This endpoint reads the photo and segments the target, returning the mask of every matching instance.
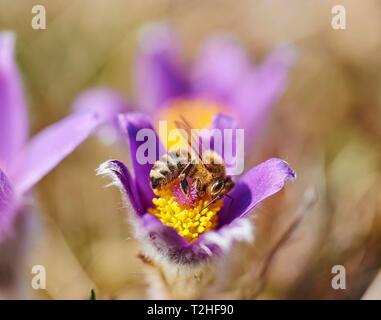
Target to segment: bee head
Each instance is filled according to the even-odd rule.
[[[222,196],[226,194],[233,188],[234,184],[230,177],[228,176],[217,180],[211,185],[210,189],[210,193],[213,199],[214,198],[218,196]]]

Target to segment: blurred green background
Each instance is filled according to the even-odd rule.
[[[96,85],[104,85],[117,89],[132,100],[134,86],[132,69],[137,48],[139,29],[147,23],[161,21],[169,22],[181,36],[187,61],[191,62],[202,42],[215,32],[231,32],[245,44],[254,61],[260,61],[275,46],[284,42],[294,43],[300,54],[291,74],[288,90],[276,107],[271,120],[261,140],[254,163],[274,155],[286,159],[298,173],[298,180],[258,209],[256,245],[240,248],[247,258],[235,267],[236,272],[253,272],[254,286],[256,269],[305,201],[305,191],[312,188],[318,192],[318,199],[292,238],[276,257],[269,272],[269,282],[258,298],[362,298],[380,267],[381,256],[381,3],[376,0],[359,1],[342,0],[347,16],[347,30],[331,29],[331,9],[338,1],[302,0],[242,0],[236,1],[218,0],[157,0],[133,1],[111,0],[56,0],[52,1],[0,0],[0,29],[11,29],[17,33],[17,56],[28,98],[31,129],[32,134],[65,116],[70,110],[71,103],[81,91]],[[104,188],[108,181],[95,176],[95,170],[100,163],[111,158],[125,159],[128,155],[122,148],[103,146],[95,136],[81,146],[38,185],[34,202],[40,210],[34,217],[39,221],[26,263],[21,268],[28,280],[32,264],[43,264],[47,270],[47,290],[34,291],[26,285],[25,289],[32,298],[86,299],[92,287],[101,299],[146,298],[146,285],[141,263],[136,257],[139,249],[136,242],[131,238],[118,191]],[[345,265],[347,272],[347,290],[331,290],[331,267],[336,264]],[[32,7],[35,3],[44,5],[47,13],[47,30],[31,29]],[[221,297],[235,297],[228,290]],[[377,284],[380,298],[381,284]]]

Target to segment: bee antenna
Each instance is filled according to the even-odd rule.
[[[207,208],[212,204],[223,197],[223,196],[220,195],[218,196],[213,199],[206,205],[199,211],[201,211]],[[234,202],[234,198],[227,194],[224,196],[230,199],[230,203],[229,208],[230,210],[230,208]]]
[[[207,208],[212,204],[218,200],[221,199],[221,196],[218,196],[213,199],[200,210],[201,211]]]

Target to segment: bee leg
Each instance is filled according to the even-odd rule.
[[[189,185],[187,179],[183,179],[185,180],[180,180],[180,184],[182,192],[186,195],[188,195],[189,191]]]
[[[197,178],[193,180],[193,186],[196,191],[198,197],[203,197],[205,194],[206,193],[204,189],[205,189],[202,184],[201,180]]]
[[[189,185],[187,179],[194,167],[194,163],[192,161],[188,163],[187,164],[182,170],[179,175],[180,182],[181,188],[184,194],[187,195],[188,195],[189,191]]]
[[[188,163],[187,163],[185,167],[182,170],[179,175],[179,179],[181,180],[185,180],[190,174],[192,171],[194,167],[194,162],[192,161]]]

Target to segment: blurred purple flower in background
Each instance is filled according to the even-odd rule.
[[[153,164],[140,164],[136,158],[137,151],[143,144],[147,147],[157,151],[157,159],[160,155],[159,139],[156,135],[155,141],[147,142],[136,141],[136,133],[142,129],[154,130],[148,117],[140,113],[130,113],[120,117],[121,129],[125,131],[129,142],[131,159],[133,165],[134,175],[133,177],[123,163],[117,160],[110,160],[100,166],[97,173],[109,175],[113,178],[114,183],[119,187],[127,203],[133,209],[130,215],[134,223],[138,239],[142,239],[144,244],[149,244],[172,262],[183,264],[198,262],[222,253],[228,250],[234,241],[250,240],[252,236],[251,224],[244,217],[263,200],[281,190],[287,180],[295,178],[295,174],[285,161],[273,158],[253,168],[239,178],[230,195],[235,201],[217,206],[218,216],[218,223],[215,229],[206,232],[200,231],[194,241],[189,241],[172,227],[168,227],[163,221],[151,213],[152,203],[156,197],[149,183],[149,173]],[[197,215],[206,216],[205,210],[200,207],[193,212]],[[173,199],[163,205],[166,211],[173,204]],[[175,205],[177,209],[185,210],[178,201]],[[179,212],[179,221],[184,222],[181,212]],[[171,220],[175,217],[173,213],[168,212]],[[197,218],[191,218],[190,223],[195,222]]]
[[[246,51],[236,39],[228,35],[223,35],[212,37],[203,45],[195,62],[191,67],[187,67],[182,60],[180,44],[176,34],[168,26],[161,24],[148,26],[142,33],[135,72],[136,78],[137,103],[147,112],[152,112],[162,107],[161,113],[167,114],[168,108],[178,108],[177,112],[194,119],[196,123],[210,107],[213,116],[218,112],[231,115],[237,120],[238,126],[247,130],[251,134],[253,129],[259,130],[274,104],[283,93],[287,83],[289,69],[293,62],[295,57],[294,49],[290,46],[279,47],[269,54],[261,64],[253,66]]]
[[[26,103],[20,77],[14,56],[14,47],[15,37],[11,32],[0,33],[0,242],[11,235],[14,221],[17,214],[23,207],[23,196],[40,180],[64,158],[68,155],[94,131],[99,125],[112,121],[118,110],[111,108],[103,110],[97,108],[76,112],[43,130],[28,141],[28,120]]]
[[[246,51],[235,38],[227,35],[215,36],[206,41],[193,65],[183,63],[180,42],[175,32],[168,25],[157,23],[144,27],[140,39],[140,45],[135,66],[135,83],[136,99],[134,103],[134,109],[148,114],[155,120],[168,120],[170,124],[181,115],[188,119],[194,128],[210,128],[217,114],[222,113],[233,117],[236,121],[239,128],[245,128],[246,136],[251,137],[251,142],[258,136],[273,107],[283,93],[286,87],[290,68],[295,59],[295,49],[289,45],[280,46],[272,52],[258,65],[251,63]],[[83,104],[91,105],[92,94],[97,94],[97,90],[93,89],[85,93],[89,103],[81,97]],[[121,99],[115,99],[116,93],[109,101],[103,100],[110,107]]]

